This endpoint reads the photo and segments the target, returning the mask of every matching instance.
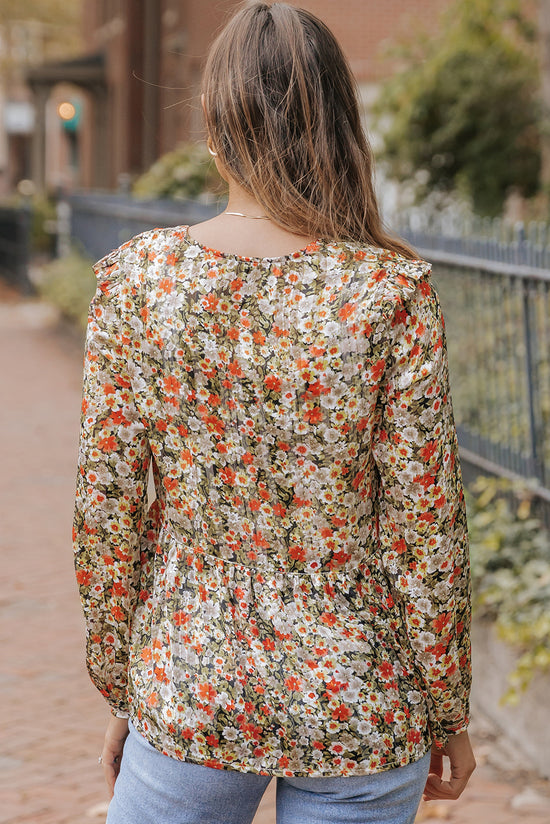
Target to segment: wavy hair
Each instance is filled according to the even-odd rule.
[[[203,84],[206,125],[219,159],[229,174],[237,183],[254,196],[274,222],[296,234],[332,240],[358,241],[414,257],[412,250],[402,241],[391,237],[384,231],[374,189],[372,152],[361,124],[356,85],[348,63],[337,41],[325,24],[308,11],[282,3],[247,2],[230,20],[211,46],[205,69]]]

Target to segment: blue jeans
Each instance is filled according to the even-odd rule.
[[[219,770],[167,757],[153,748],[130,724],[130,732],[125,744],[120,773],[115,786],[115,793],[110,805],[106,824],[251,824],[260,801],[270,781],[270,777],[230,770]],[[277,778],[277,824],[413,824],[429,770],[430,754],[418,761],[403,767],[365,776],[318,778]]]

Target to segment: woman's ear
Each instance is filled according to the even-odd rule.
[[[227,183],[229,183],[230,177],[225,170],[225,168],[217,156],[217,154],[213,155],[216,167],[221,178]],[[202,93],[200,98],[203,111],[206,120],[206,114],[205,95],[206,94]],[[207,129],[207,144],[211,139],[208,133],[208,126]]]

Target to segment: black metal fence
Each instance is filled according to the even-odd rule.
[[[127,195],[85,193],[80,195],[72,195],[68,201],[70,208],[70,229],[71,237],[86,255],[95,260],[100,258],[135,235],[152,228],[200,222],[214,216],[220,210],[216,204],[203,204],[197,201],[181,201],[137,200]]]
[[[32,213],[29,207],[25,205],[20,207],[0,207],[0,273],[21,292],[28,293],[32,291],[32,285],[28,275],[31,252],[31,235]]]
[[[446,319],[453,398],[463,460],[485,472],[528,480],[533,490],[550,513],[550,247],[542,246],[542,232],[537,243],[533,228],[527,231],[519,225],[508,240],[488,235],[448,236],[424,229],[414,232],[409,226],[402,233],[434,267],[434,282],[440,295]]]
[[[483,218],[473,215],[459,215],[454,218],[444,213],[426,213],[418,210],[410,213],[405,220],[402,216],[395,222],[399,227],[399,233],[408,238],[416,247],[436,251],[442,255],[448,255],[453,259],[456,255],[515,266],[524,266],[550,271],[550,224],[536,221],[510,223],[498,218]]]

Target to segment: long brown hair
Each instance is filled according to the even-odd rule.
[[[204,74],[204,97],[207,127],[219,159],[231,177],[255,198],[276,223],[296,234],[332,240],[352,240],[398,252],[410,258],[415,256],[405,243],[386,234],[382,225],[374,188],[372,152],[361,125],[356,85],[347,61],[337,41],[325,24],[308,11],[282,3],[247,2],[228,22],[211,47]]]

